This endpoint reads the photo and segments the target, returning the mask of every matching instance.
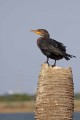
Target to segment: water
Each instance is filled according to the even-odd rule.
[[[18,113],[14,114],[0,114],[0,120],[35,120],[34,117],[34,113]],[[80,120],[80,112],[76,112],[75,114],[74,112],[74,119],[72,120]]]

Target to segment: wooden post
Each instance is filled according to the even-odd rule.
[[[37,94],[36,98],[36,102],[35,119],[38,120],[71,120],[73,119],[74,103],[74,90],[73,83],[72,72],[71,68],[63,68],[59,67],[55,66],[57,67],[51,67],[50,65],[50,68],[47,64],[43,64],[40,72],[38,83]]]

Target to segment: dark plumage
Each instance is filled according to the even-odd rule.
[[[50,64],[48,63],[49,59],[50,58],[55,60],[55,62],[53,66],[57,65],[56,64],[56,60],[61,60],[59,59],[65,58],[67,60],[71,60],[69,59],[76,56],[71,55],[67,53],[66,52],[66,46],[62,45],[64,44],[62,43],[50,38],[50,36],[47,30],[43,29],[40,29],[36,30],[30,30],[33,32],[40,35],[41,37],[37,39],[37,44],[43,54],[47,56],[47,60],[46,63]]]

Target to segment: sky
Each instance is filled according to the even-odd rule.
[[[42,28],[48,30],[50,34],[50,37],[53,38],[58,41],[64,43],[64,45],[68,47],[66,48],[68,53],[77,56],[69,61],[66,61],[65,59],[57,61],[57,66],[64,67],[72,67],[74,86],[74,91],[76,92],[80,92],[80,40],[80,0],[28,0],[0,0],[0,94],[4,94],[10,91],[25,93],[33,94],[36,93],[38,80],[39,73],[41,68],[41,64],[42,64],[46,61],[46,57],[43,55],[39,49],[36,44],[36,41],[39,36],[31,32],[29,30]],[[54,60],[50,60],[50,64],[54,63]]]

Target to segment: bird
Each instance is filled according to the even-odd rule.
[[[31,32],[33,32],[41,36],[37,39],[37,45],[41,51],[47,58],[46,62],[44,63],[48,63],[46,64],[50,65],[49,62],[49,58],[55,60],[53,65],[51,66],[56,66],[56,61],[64,58],[68,61],[69,59],[70,61],[70,58],[76,57],[76,56],[68,54],[66,51],[66,46],[64,46],[64,44],[55,40],[55,39],[50,38],[50,36],[49,32],[45,29],[39,29],[35,30],[31,30]]]

